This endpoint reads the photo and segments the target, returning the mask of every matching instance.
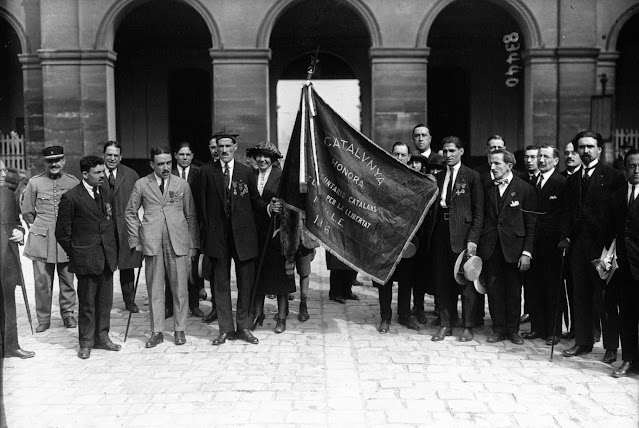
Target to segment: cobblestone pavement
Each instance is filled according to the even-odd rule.
[[[328,273],[321,250],[314,262],[309,303],[310,320],[301,324],[297,319],[298,300],[292,301],[286,333],[274,334],[275,300],[267,300],[267,322],[255,332],[261,343],[228,342],[218,348],[210,345],[217,332],[217,324],[206,325],[193,316],[188,318],[187,345],[176,347],[173,342],[172,319],[166,321],[165,342],[152,350],[143,348],[150,333],[148,307],[141,306],[147,291],[142,274],[137,300],[142,312],[133,315],[128,340],[123,343],[127,319],[116,275],[114,307],[111,313],[111,337],[124,348],[118,353],[94,350],[89,360],[78,359],[77,329],[64,329],[54,294],[52,329],[31,336],[21,293],[16,290],[21,347],[38,353],[33,360],[6,359],[4,370],[4,402],[9,427],[260,426],[364,426],[552,426],[571,427],[598,426],[637,427],[639,423],[639,378],[613,379],[610,365],[603,364],[601,345],[584,358],[563,359],[560,352],[573,344],[569,342],[558,344],[553,362],[549,362],[549,347],[537,339],[518,346],[510,343],[486,344],[489,327],[478,329],[475,341],[460,344],[454,336],[437,343],[430,340],[437,328],[429,325],[416,333],[393,322],[389,335],[380,335],[376,330],[380,318],[376,288],[354,287],[361,300],[342,305],[328,300]],[[23,259],[31,311],[35,315],[31,262]],[[208,314],[210,303],[202,302],[201,307]]]

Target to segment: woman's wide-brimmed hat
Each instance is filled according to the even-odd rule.
[[[262,154],[268,156],[274,160],[280,159],[283,157],[279,150],[276,146],[269,142],[260,142],[255,146],[247,149],[247,157],[254,157],[258,155],[258,154]]]

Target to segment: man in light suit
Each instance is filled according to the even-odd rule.
[[[611,202],[608,206],[609,210],[606,243],[608,247],[615,238],[619,269],[615,272],[610,285],[617,293],[619,304],[619,316],[623,364],[612,372],[613,377],[624,377],[631,373],[639,373],[639,150],[630,148],[625,157],[625,172],[627,185],[622,187],[612,195]]]
[[[112,195],[104,181],[104,162],[102,158],[90,155],[80,159],[80,168],[83,178],[81,183],[64,194],[61,199],[55,233],[58,242],[70,256],[69,271],[75,273],[78,279],[79,325],[79,358],[88,360],[92,349],[103,349],[109,351],[119,351],[121,346],[113,343],[109,337],[110,315],[113,299],[113,273],[117,267],[117,254],[116,231]]]
[[[513,154],[507,150],[499,149],[492,152],[490,156],[491,172],[494,180],[484,185],[484,221],[479,243],[478,254],[484,262],[489,309],[493,323],[493,334],[486,339],[490,343],[499,342],[507,338],[515,344],[523,344],[523,339],[518,335],[521,304],[521,285],[520,272],[528,271],[532,256],[535,228],[535,216],[536,200],[534,188],[512,173],[512,169],[516,162]]]
[[[196,254],[199,247],[199,234],[195,207],[190,188],[187,181],[171,174],[172,156],[169,148],[155,147],[151,149],[151,159],[150,164],[154,172],[136,182],[125,213],[129,236],[129,247],[139,249],[145,257],[145,273],[150,304],[152,335],[145,347],[152,348],[163,342],[164,315],[164,296],[165,278],[169,282],[173,295],[175,345],[181,345],[186,342],[185,333],[188,304],[187,285],[191,258]],[[141,206],[145,211],[141,222],[138,216],[138,211]]]
[[[255,174],[251,168],[241,164],[235,160],[237,134],[224,131],[215,134],[220,161],[202,168],[198,184],[199,214],[202,223],[203,247],[202,252],[210,258],[213,270],[215,299],[219,324],[219,336],[211,343],[216,346],[237,338],[256,345],[258,340],[250,331],[249,311],[251,291],[253,285],[255,259],[258,253],[258,239],[254,215],[254,211],[267,210],[267,204],[261,199],[257,189]],[[235,262],[238,292],[236,317],[237,331],[233,321],[230,282],[231,259]]]
[[[435,227],[431,244],[431,254],[434,258],[435,295],[439,303],[441,326],[438,332],[432,337],[432,341],[439,341],[452,334],[455,321],[457,317],[457,307],[458,295],[462,295],[462,308],[463,330],[460,336],[460,341],[465,342],[473,339],[473,329],[476,324],[476,305],[479,295],[472,283],[462,287],[454,280],[454,264],[460,253],[465,249],[469,255],[475,255],[483,222],[484,197],[479,174],[460,163],[464,150],[461,140],[455,136],[443,138],[442,147],[447,170],[437,174],[436,178],[440,193],[440,200],[435,203]]]
[[[21,272],[21,265],[18,244],[22,245],[24,240],[24,230],[20,223],[19,212],[14,193],[5,187],[5,177],[7,173],[4,162],[0,159],[0,300],[0,358],[16,357],[24,359],[34,357],[36,353],[21,349],[18,342],[18,338],[15,299],[15,291],[16,285],[22,284],[23,278]],[[2,370],[2,364],[0,364],[0,370]],[[3,390],[0,384],[0,392]]]
[[[141,253],[129,247],[127,228],[125,218],[125,210],[135,183],[140,178],[133,169],[121,164],[122,152],[120,143],[116,141],[108,141],[104,144],[103,157],[105,165],[106,182],[113,196],[113,207],[116,226],[118,253],[118,268],[120,272],[120,284],[126,309],[133,313],[138,313],[139,309],[135,303],[135,277],[134,268],[141,268]]]

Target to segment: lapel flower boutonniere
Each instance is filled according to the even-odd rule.
[[[107,220],[111,220],[112,214],[112,208],[110,203],[105,203],[104,206],[105,206],[105,210],[107,218]]]
[[[519,201],[511,201],[510,206],[511,207],[516,207],[520,205]]]

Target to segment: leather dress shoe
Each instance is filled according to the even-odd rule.
[[[530,321],[530,315],[528,314],[523,314],[520,318],[520,324],[526,323]]]
[[[100,349],[110,351],[120,351],[121,349],[121,345],[116,344],[111,341],[108,342],[100,343],[94,345],[92,349]]]
[[[540,338],[542,338],[542,335],[535,331],[532,331],[528,332],[523,332],[521,335],[521,337],[525,339],[532,340]]]
[[[202,322],[205,323],[209,324],[213,322],[218,319],[218,315],[216,310],[214,309],[213,308],[202,320]]]
[[[146,342],[146,348],[152,348],[163,342],[164,338],[163,337],[163,333],[159,332],[161,333],[153,333],[150,338],[148,342]]]
[[[549,346],[558,344],[560,342],[560,338],[557,336],[548,336],[545,341],[546,345],[550,345]]]
[[[91,349],[92,348],[85,347],[81,347],[78,353],[78,357],[81,359],[87,359],[90,357]]]
[[[460,336],[459,341],[462,342],[467,342],[472,341],[474,337],[472,328],[464,328]]]
[[[329,299],[336,302],[341,304],[345,304],[346,302],[346,300],[342,297],[334,296],[330,296],[329,294]]]
[[[46,324],[39,324],[36,328],[36,333],[41,333],[49,329],[50,328],[50,324],[48,323]]]
[[[274,327],[274,332],[280,334],[278,333],[283,333],[286,329],[286,318],[278,318],[278,319],[275,329]]]
[[[24,350],[20,348],[17,349],[5,352],[5,358],[15,357],[23,359],[26,359],[31,358],[35,356],[35,352],[29,351]]]
[[[304,322],[308,320],[310,317],[309,312],[308,314],[307,303],[305,302],[300,302],[300,305],[298,313],[298,319],[300,322]]]
[[[620,367],[614,370],[612,374],[613,377],[618,378],[627,376],[630,373],[634,373],[639,372],[639,363],[632,361],[623,361]]]
[[[243,329],[237,332],[236,333],[236,338],[244,341],[251,344],[258,344],[259,340],[254,336],[253,335],[249,329]]]
[[[427,319],[426,312],[423,310],[416,314],[416,318],[419,323],[423,324],[427,324]]]
[[[358,296],[353,293],[351,293],[344,296],[345,301],[346,300],[360,300],[359,296]]]
[[[438,331],[431,339],[433,341],[442,341],[447,336],[451,336],[453,331],[453,329],[449,327],[441,327]]]
[[[524,343],[524,341],[520,335],[516,333],[508,333],[507,338],[514,344],[519,345],[523,345]]]
[[[192,309],[191,310],[191,314],[196,317],[201,318],[203,318],[205,315],[203,311],[199,308],[194,308]]]
[[[571,348],[567,349],[563,351],[563,356],[568,357],[573,357],[584,354],[589,353],[592,351],[592,346],[588,346],[576,345]]]
[[[570,332],[562,333],[561,336],[562,339],[571,340],[575,338],[575,333],[572,331],[568,331]]]
[[[75,328],[77,327],[77,323],[76,319],[72,316],[68,316],[70,317],[65,318],[63,322],[64,322],[64,326],[67,328]]]
[[[236,340],[236,334],[233,330],[232,332],[224,333],[220,334],[217,338],[212,341],[212,345],[217,346],[224,344],[227,340],[232,341]]]
[[[171,309],[165,309],[165,319],[171,318],[173,315],[173,310]]]
[[[205,301],[207,298],[207,294],[205,289],[203,288],[199,290],[199,295],[198,297],[200,301]]]
[[[139,310],[138,306],[134,303],[126,303],[125,306],[126,310],[130,311],[132,313],[139,313]]]
[[[606,349],[603,360],[604,363],[609,364],[614,363],[617,359],[617,349],[611,349],[613,350]]]
[[[389,331],[390,325],[390,321],[388,320],[382,320],[380,323],[379,327],[377,329],[378,332],[382,334],[390,332]]]
[[[506,335],[501,333],[494,333],[487,337],[487,342],[490,343],[495,343],[500,342],[506,339]]]
[[[183,345],[186,343],[185,332],[183,331],[175,331],[174,333],[175,341],[175,345]]]
[[[419,331],[420,329],[419,325],[414,321],[413,322],[412,318],[408,318],[404,319],[405,318],[400,318],[399,320],[399,324],[402,325],[407,328],[412,330]]]

